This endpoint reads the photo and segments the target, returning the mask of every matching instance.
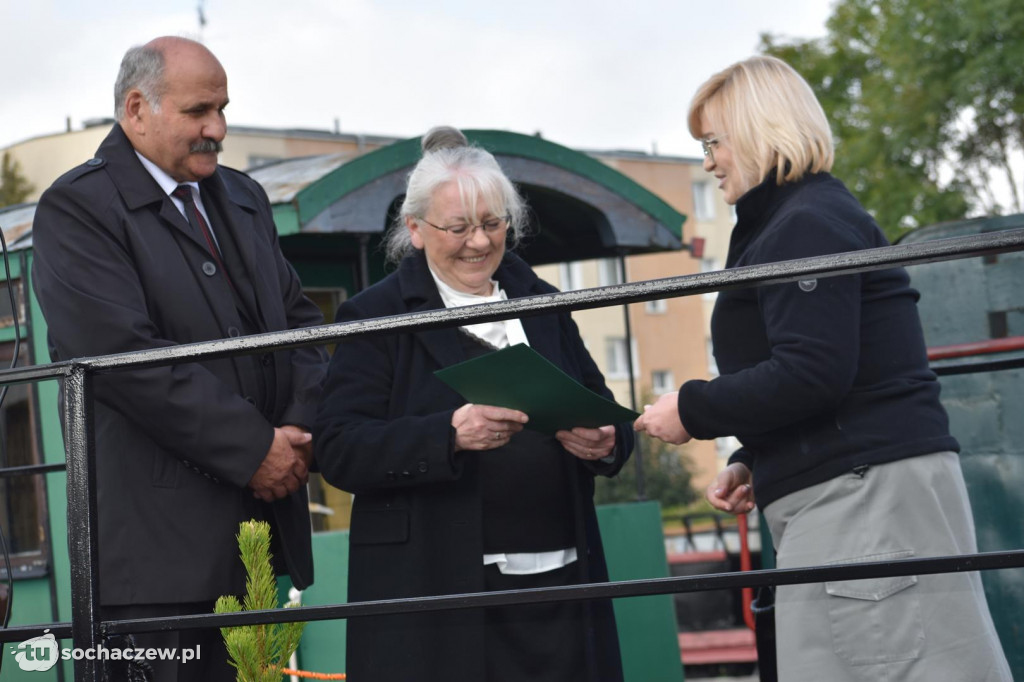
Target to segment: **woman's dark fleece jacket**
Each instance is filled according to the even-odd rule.
[[[940,384],[929,368],[916,303],[918,297],[904,268],[720,292],[711,321],[714,353],[721,376],[710,381],[693,380],[682,385],[677,402],[682,423],[693,437],[704,439],[733,435],[744,445],[729,461],[741,461],[753,469],[755,498],[762,509],[784,495],[829,480],[852,469],[947,450],[960,450],[956,441],[949,433],[947,416],[939,401]],[[740,198],[726,266],[732,268],[885,246],[888,242],[875,222],[839,180],[824,172],[779,187],[772,176]]]

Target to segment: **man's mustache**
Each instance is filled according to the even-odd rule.
[[[190,153],[218,153],[222,152],[222,146],[221,142],[208,138],[192,144],[189,149]]]

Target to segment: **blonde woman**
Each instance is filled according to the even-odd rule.
[[[769,524],[780,568],[977,552],[973,521],[953,436],[939,398],[940,385],[928,365],[916,304],[918,296],[903,268],[895,269],[720,292],[712,320],[713,347],[721,376],[710,381],[691,380],[647,409],[634,427],[671,443],[733,435],[743,444],[706,492],[709,503],[721,510],[742,515],[759,505]],[[786,63],[771,57],[754,57],[723,70],[698,89],[689,112],[689,129],[705,150],[704,169],[716,177],[727,203],[736,205],[737,222],[731,237],[727,268],[886,246],[882,231],[840,181],[829,174],[835,154],[827,120],[809,85]],[[863,680],[939,680],[1010,681],[1010,674],[986,604],[977,572],[782,586],[775,593],[779,678],[788,682]]]

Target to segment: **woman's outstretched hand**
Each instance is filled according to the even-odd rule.
[[[649,435],[665,442],[678,445],[688,442],[692,438],[681,422],[678,410],[678,391],[664,394],[652,405],[645,405],[643,414],[634,422],[634,431],[645,432]]]

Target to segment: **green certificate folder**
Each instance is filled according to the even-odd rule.
[[[635,420],[639,414],[597,394],[580,384],[524,343],[513,346],[436,371],[435,375],[459,393],[470,403],[499,406],[520,410],[530,416],[526,427],[552,436],[557,430],[584,427],[592,428]]]

